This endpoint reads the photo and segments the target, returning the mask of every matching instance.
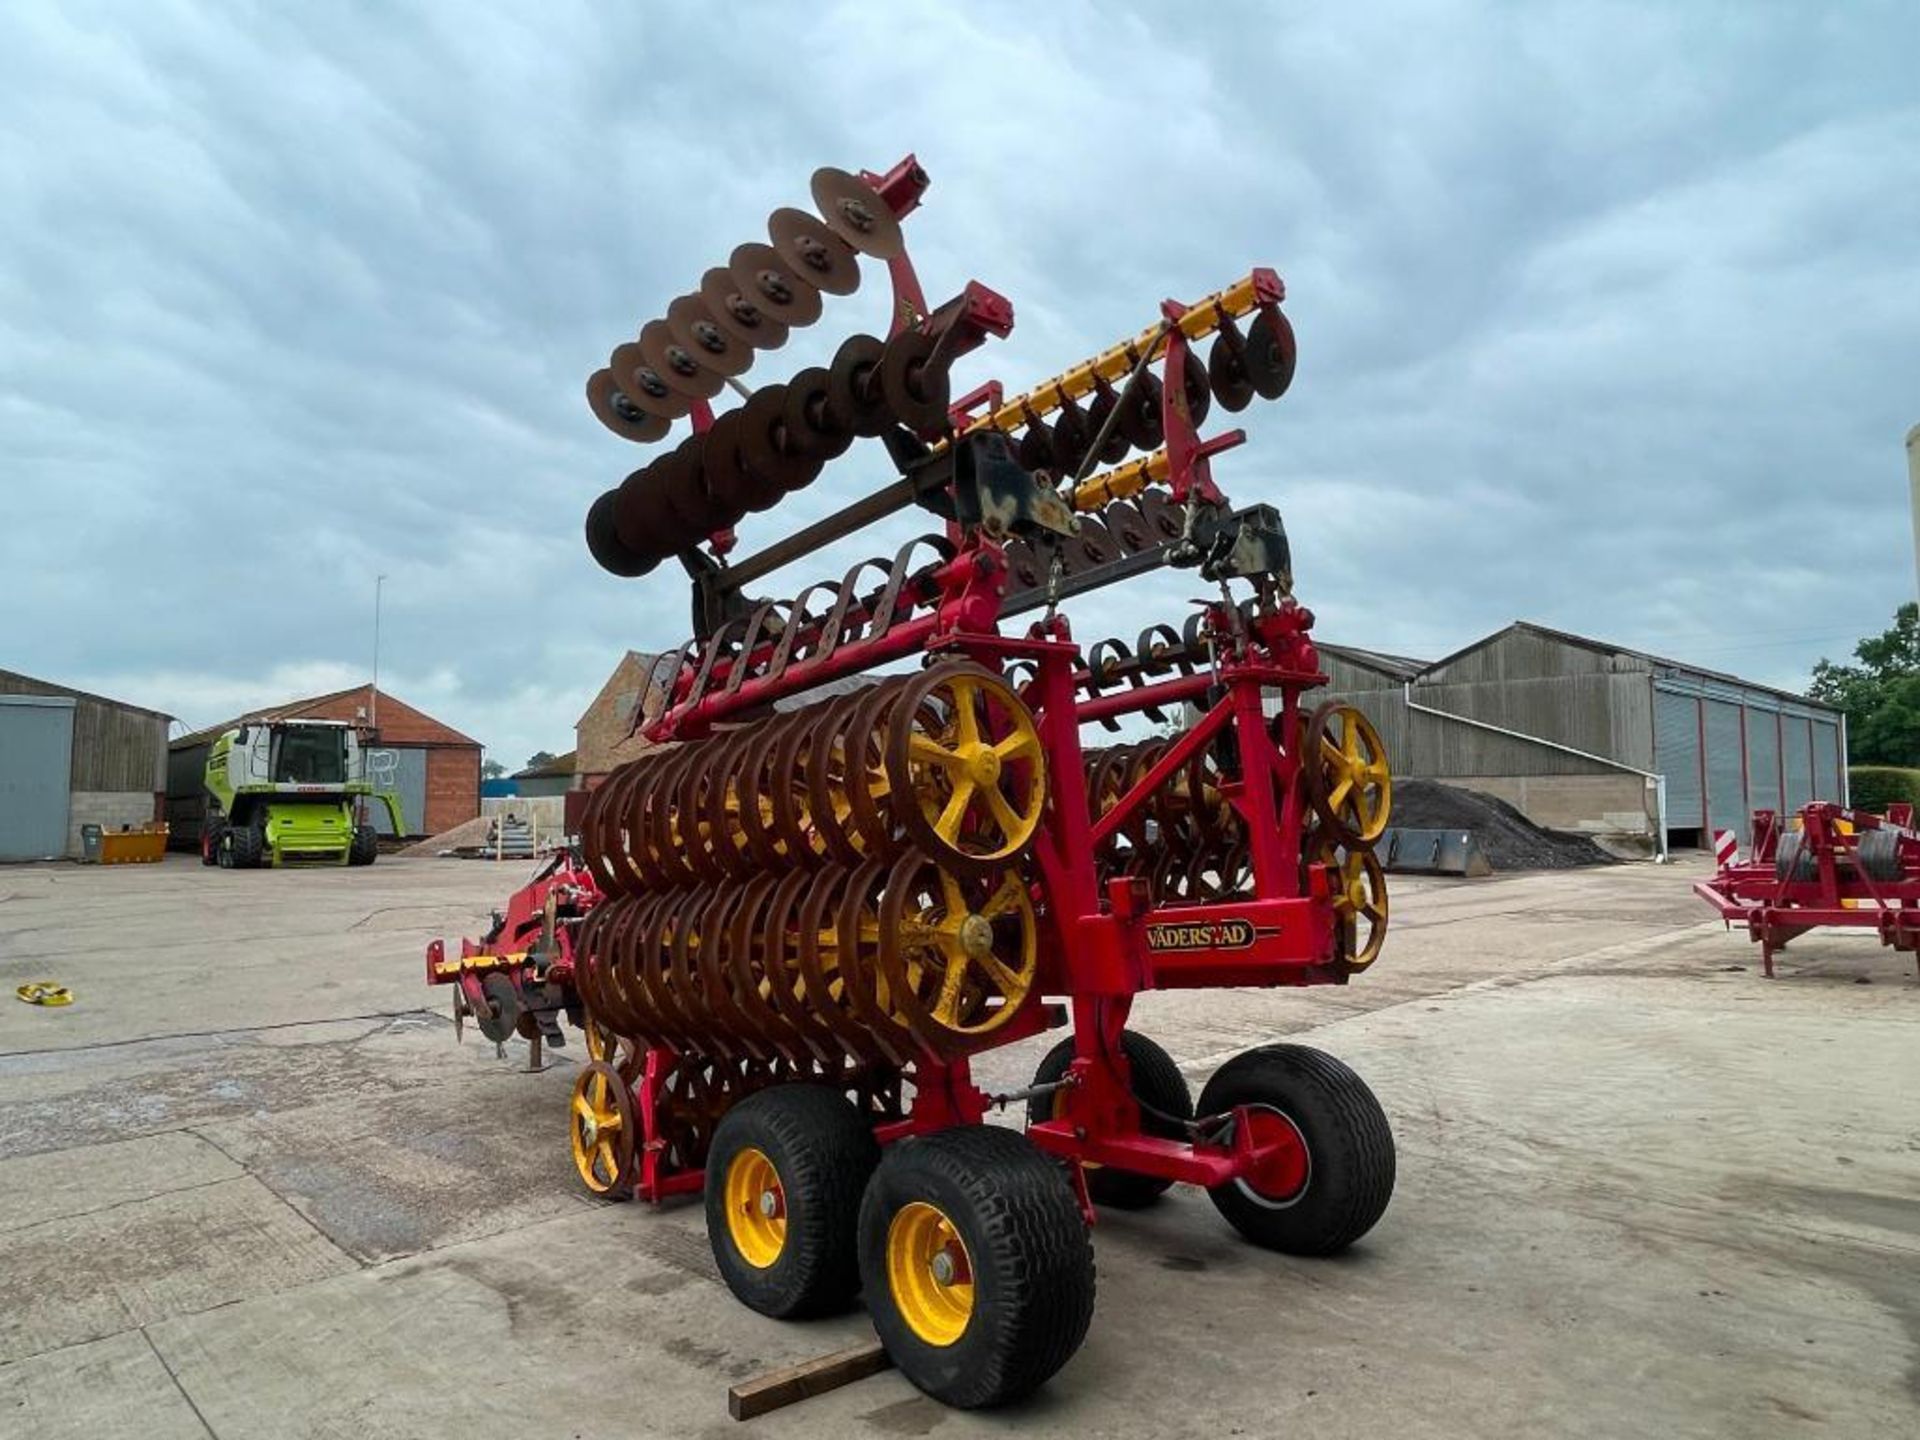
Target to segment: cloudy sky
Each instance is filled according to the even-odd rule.
[[[586,374],[784,204],[803,204],[814,167],[882,168],[915,151],[935,184],[907,231],[930,296],[977,278],[1014,300],[1015,335],[970,358],[958,380],[1032,381],[1150,322],[1161,297],[1196,297],[1263,263],[1285,276],[1302,359],[1292,393],[1243,417],[1252,441],[1217,467],[1232,496],[1279,505],[1324,639],[1436,656],[1519,616],[1794,686],[1821,653],[1840,655],[1915,591],[1902,437],[1920,415],[1920,11],[1910,3],[1154,5],[943,3],[894,5],[62,3],[22,0],[0,17],[0,665],[168,710],[190,724],[364,679],[371,663],[374,577],[385,574],[382,682],[517,764],[533,750],[569,748],[572,723],[625,647],[662,649],[685,638],[686,590],[665,572],[627,583],[600,573],[579,539],[584,507],[646,454],[602,430],[581,399]],[[866,284],[752,373],[774,381],[885,321],[885,277],[869,265]],[[886,477],[869,441],[810,489],[743,528],[749,549]],[[1127,597],[1129,627],[1199,592],[1174,576]],[[902,515],[858,548],[889,553],[916,528]],[[783,578],[789,590],[857,558],[848,549]]]

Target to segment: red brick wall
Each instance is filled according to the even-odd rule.
[[[477,747],[446,746],[429,749],[427,753],[424,833],[434,836],[480,814],[480,752]],[[381,729],[386,730],[384,708]]]
[[[364,725],[368,722],[368,710],[376,722],[380,744],[397,745],[474,744],[469,738],[385,692],[379,692],[377,707],[369,688],[363,687],[284,711],[288,715],[335,720]]]

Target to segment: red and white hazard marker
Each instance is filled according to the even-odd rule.
[[[1736,860],[1738,849],[1738,841],[1734,832],[1724,829],[1716,829],[1714,833],[1714,851],[1717,864],[1722,869],[1730,868]]]

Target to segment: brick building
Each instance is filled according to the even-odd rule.
[[[408,833],[415,836],[435,835],[480,814],[481,744],[386,692],[363,686],[256,710],[171,742],[168,793],[170,818],[177,811],[184,822],[198,794],[207,748],[221,732],[247,722],[298,719],[339,720],[359,726],[368,747],[396,752],[395,789]],[[384,806],[373,805],[368,816],[384,835],[392,830]]]
[[[611,770],[655,747],[635,731],[635,714],[646,692],[645,715],[650,718],[658,713],[661,698],[656,687],[649,687],[649,673],[659,657],[631,650],[626,652],[589,707],[576,723],[576,786],[589,789],[598,784]]]

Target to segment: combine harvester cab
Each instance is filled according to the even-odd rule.
[[[304,720],[249,723],[223,733],[211,746],[205,766],[206,815],[201,828],[200,853],[204,864],[232,868],[283,867],[293,865],[369,865],[378,857],[378,838],[374,826],[357,822],[358,802],[373,797],[385,805],[395,835],[406,833],[397,796],[376,782],[390,771],[392,752],[367,751],[354,727],[344,722]]]
[[[617,436],[653,445],[686,419],[689,434],[595,500],[585,519],[588,550],[613,575],[643,577],[671,558],[693,578],[695,635],[650,677],[663,706],[637,722],[659,749],[614,771],[591,793],[578,840],[596,895],[569,937],[568,975],[597,1057],[578,1074],[569,1113],[572,1161],[588,1191],[613,1200],[701,1193],[718,1271],[744,1304],[778,1318],[866,1305],[890,1357],[914,1385],[956,1407],[996,1405],[1032,1392],[1073,1356],[1092,1321],[1094,1208],[1145,1206],[1177,1182],[1197,1185],[1252,1243],[1298,1255],[1331,1255],[1367,1233],[1388,1206],[1395,1175],[1393,1134],[1362,1079],[1332,1056],[1295,1044],[1262,1045],[1225,1063],[1195,1099],[1173,1058],[1128,1023],[1135,995],[1155,989],[1344,984],[1379,955],[1389,912],[1376,845],[1388,826],[1391,781],[1378,734],[1355,708],[1306,698],[1325,682],[1276,510],[1229,503],[1212,465],[1246,435],[1199,426],[1288,390],[1296,355],[1279,276],[1261,268],[1190,304],[1164,300],[1137,334],[1015,396],[994,382],[956,398],[949,366],[1013,326],[1012,305],[977,281],[929,306],[901,232],[929,182],[911,155],[885,173],[816,172],[813,214],[789,208],[615,352],[586,385],[591,410]],[[851,335],[826,367],[808,368],[716,416],[710,404],[757,359],[859,284],[861,259],[883,263],[892,288],[887,336]],[[736,558],[734,527],[813,481],[860,438],[882,440],[899,478],[752,554]],[[1122,637],[1081,644],[1060,605],[1171,566],[1214,597]],[[936,529],[791,596],[757,596],[758,582],[889,517],[918,510]],[[509,965],[515,942],[429,953],[429,980],[456,985],[493,1035],[509,1028],[483,977]],[[971,1078],[972,1055],[1070,1025],[1027,1087],[989,1095]],[[981,1122],[1010,1103],[1025,1106],[1025,1135]],[[1201,717],[1181,735],[1128,740],[1190,710]]]

